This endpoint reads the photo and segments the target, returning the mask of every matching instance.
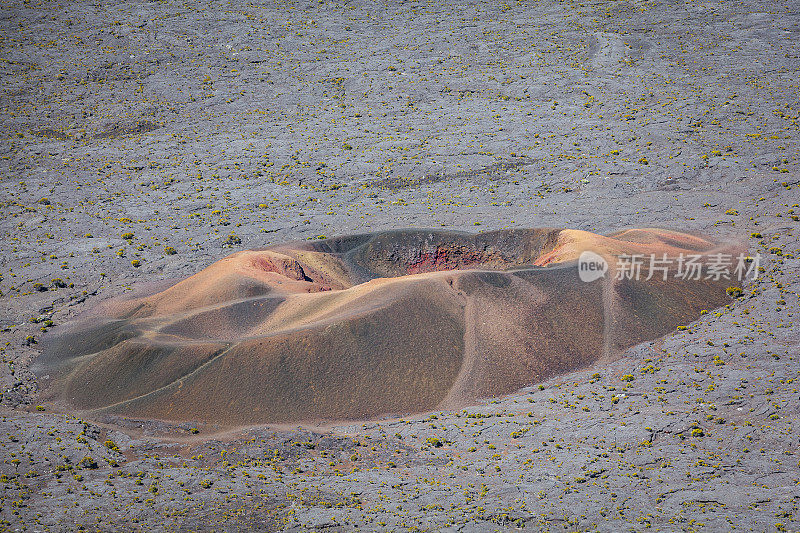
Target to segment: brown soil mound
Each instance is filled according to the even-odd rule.
[[[647,262],[639,279],[615,279],[615,257],[621,254],[666,255],[736,253],[740,250],[686,234],[656,229],[630,230],[606,237],[574,230],[532,229],[473,234],[438,231],[395,231],[289,244],[233,254],[160,293],[110,306],[109,315],[52,340],[33,367],[43,382],[44,398],[58,405],[101,414],[212,422],[223,425],[354,419],[458,406],[482,397],[506,394],[545,378],[595,363],[639,342],[658,337],[697,317],[699,311],[726,304],[727,280],[684,280],[673,275],[646,280]],[[577,257],[588,249],[606,258],[611,269],[606,276],[590,282],[579,280]]]

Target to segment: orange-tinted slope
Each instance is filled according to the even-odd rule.
[[[698,316],[699,311],[725,304],[727,280],[683,280],[675,277],[632,280],[614,280],[615,257],[621,254],[669,255],[739,251],[690,235],[663,230],[632,230],[608,236],[570,230],[533,229],[474,234],[434,231],[395,231],[281,245],[231,255],[158,294],[106,307],[106,317],[53,339],[33,367],[42,380],[45,399],[61,406],[85,411],[172,420],[198,420],[227,425],[353,419],[463,405],[478,398],[509,393],[549,376],[592,364],[637,343],[659,336]],[[586,249],[607,258],[612,270],[604,277],[587,283],[578,279],[577,258]]]

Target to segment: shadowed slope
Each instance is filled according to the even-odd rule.
[[[606,237],[574,230],[536,229],[499,231],[477,235],[453,232],[404,230],[288,244],[233,254],[158,294],[107,306],[108,319],[52,339],[33,368],[43,379],[44,398],[59,405],[97,412],[175,420],[199,420],[229,425],[365,418],[462,405],[478,398],[505,394],[550,376],[591,364],[645,340],[655,338],[696,317],[700,310],[725,304],[727,281],[709,279],[614,279],[615,257],[621,254],[664,254],[736,252],[696,236],[662,230],[630,230]],[[579,280],[577,258],[586,249],[605,257],[612,269],[606,276],[587,283]]]

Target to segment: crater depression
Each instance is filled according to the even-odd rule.
[[[109,415],[177,421],[199,421],[226,426],[360,419],[461,406],[482,398],[507,394],[551,376],[611,359],[628,347],[660,336],[696,318],[701,310],[716,308],[728,302],[726,279],[681,279],[673,274],[648,277],[646,262],[639,279],[616,275],[616,258],[624,254],[675,258],[682,254],[736,253],[740,250],[693,235],[660,229],[629,230],[605,236],[580,231],[546,228],[507,230],[476,234],[442,231],[402,230],[277,245],[265,249],[237,252],[156,295],[106,304],[97,316],[50,340],[32,368],[40,378],[43,399],[63,409],[79,410],[95,416]],[[606,275],[589,282],[580,281],[577,258],[588,249],[605,259],[610,267]]]

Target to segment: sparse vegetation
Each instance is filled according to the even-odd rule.
[[[732,287],[734,286],[726,288],[726,293],[732,298],[738,298],[742,296],[744,292],[742,288],[738,287]]]
[[[0,377],[1,531],[223,530],[362,531],[472,530],[655,531],[800,530],[798,441],[798,183],[797,8],[793,3],[738,4],[715,1],[675,6],[650,2],[569,3],[543,0],[489,4],[321,2],[234,5],[149,3],[63,4],[20,2],[4,10],[3,173]],[[547,225],[600,233],[645,226],[696,231],[698,237],[742,239],[757,279],[737,279],[733,256],[727,301],[681,312],[684,325],[592,368],[541,374],[519,393],[486,399],[466,408],[337,424],[333,430],[256,427],[222,435],[198,417],[175,423],[135,418],[115,421],[49,404],[34,376],[36,357],[75,319],[107,299],[132,296],[142,283],[180,279],[236,251],[299,240],[309,247],[330,245],[316,239],[406,226],[473,231]],[[465,307],[470,288],[453,283],[448,318],[469,312],[490,316],[502,309]],[[580,300],[567,315],[591,328],[590,303]],[[245,371],[239,385],[261,391],[265,386]],[[521,275],[512,276],[520,296],[534,298]],[[540,321],[567,297],[543,303]],[[578,352],[589,343],[582,332],[570,338]],[[327,344],[339,339],[334,325],[323,335]],[[408,381],[433,379],[413,368]],[[322,397],[300,386],[297,398]]]

